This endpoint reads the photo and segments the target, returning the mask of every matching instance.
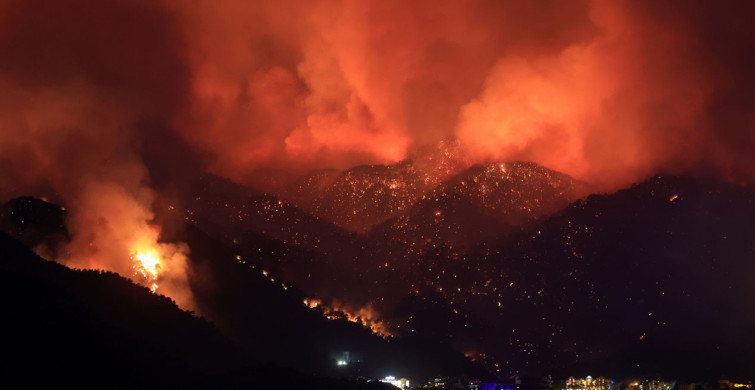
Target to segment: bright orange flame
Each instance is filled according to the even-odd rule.
[[[391,331],[389,325],[385,322],[379,319],[378,313],[374,311],[370,305],[359,308],[356,312],[348,309],[336,303],[329,305],[323,304],[321,300],[309,298],[303,300],[304,305],[313,309],[318,309],[324,314],[327,319],[334,320],[344,319],[351,322],[356,323],[371,330],[375,334],[384,338],[393,337],[394,335]]]
[[[134,276],[140,275],[150,284],[150,288],[153,293],[157,290],[158,286],[157,282],[159,273],[162,266],[159,256],[155,250],[150,250],[145,252],[139,252],[133,253],[130,257],[133,262]]]
[[[321,303],[322,302],[316,299],[305,299],[304,298],[303,303],[310,308],[314,308],[318,307]]]
[[[186,266],[188,248],[185,244],[161,243],[157,241],[157,231],[152,231],[146,235],[144,230],[142,236],[129,246],[132,274],[132,280],[147,287],[155,294],[159,288],[161,294],[171,298],[182,308],[186,310],[194,310],[193,298],[188,285]]]

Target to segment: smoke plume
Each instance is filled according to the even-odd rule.
[[[181,41],[166,11],[143,2],[117,1],[113,2],[75,1],[9,2],[0,2],[0,174],[0,196],[3,200],[20,195],[45,196],[66,205],[69,211],[67,223],[72,239],[57,260],[70,266],[112,270],[148,285],[159,284],[158,291],[173,297],[183,308],[192,309],[191,296],[186,283],[185,244],[158,243],[160,228],[154,225],[152,206],[155,196],[148,183],[148,171],[139,156],[141,138],[139,122],[147,120],[169,123],[180,106],[188,89],[189,72],[180,56]],[[146,250],[160,257],[162,264],[155,268],[158,278],[139,276],[139,266],[131,258]]]
[[[23,194],[51,197],[69,206],[72,241],[62,261],[78,266],[101,267],[132,275],[130,256],[138,245],[157,248],[172,265],[165,280],[185,280],[182,259],[187,249],[180,244],[158,243],[160,228],[154,224],[153,204],[156,195],[148,180],[154,167],[144,162],[141,154],[151,128],[166,128],[204,158],[208,171],[246,183],[264,168],[296,172],[319,168],[395,162],[442,141],[454,139],[466,161],[529,160],[572,175],[605,190],[615,189],[657,172],[716,175],[728,180],[751,184],[755,173],[755,97],[754,6],[748,0],[719,3],[696,1],[413,1],[385,0],[187,1],[0,0],[0,200]],[[166,147],[165,161],[175,158]]]
[[[748,151],[753,142],[752,97],[753,31],[746,20],[754,14],[751,3],[667,2],[594,1],[578,2],[436,1],[416,2],[388,1],[291,1],[284,4],[260,2],[171,4],[189,35],[189,66],[193,70],[191,110],[186,110],[175,126],[191,143],[214,154],[210,170],[243,182],[261,166],[298,171],[319,167],[349,167],[359,163],[388,163],[403,159],[417,149],[448,139],[457,139],[471,161],[528,160],[568,173],[604,189],[614,189],[658,172],[716,174],[732,180],[751,182],[753,162]]]

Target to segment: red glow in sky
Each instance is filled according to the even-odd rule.
[[[755,72],[755,32],[752,2],[554,1],[258,1],[36,1],[0,0],[0,200],[27,194],[53,196],[71,206],[72,258],[80,258],[95,248],[103,265],[119,257],[152,221],[154,193],[148,180],[152,168],[140,157],[152,123],[169,130],[203,158],[195,164],[228,178],[248,183],[260,169],[271,168],[299,173],[318,168],[343,168],[366,163],[393,163],[444,140],[456,140],[465,162],[529,160],[592,183],[598,189],[615,189],[658,172],[716,174],[725,179],[751,183],[755,173]],[[135,227],[113,235],[104,226]],[[105,256],[104,241],[120,253]],[[165,161],[179,159],[166,153]]]

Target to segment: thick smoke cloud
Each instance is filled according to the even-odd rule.
[[[746,22],[753,13],[751,3],[663,2],[596,1],[582,2],[419,1],[299,2],[278,3],[207,2],[187,8],[182,1],[172,6],[190,35],[189,54],[194,77],[191,108],[176,127],[196,146],[209,149],[216,157],[210,169],[243,182],[261,166],[293,170],[396,161],[440,140],[457,139],[471,161],[529,159],[584,179],[603,189],[614,189],[657,172],[712,172],[733,180],[751,181],[753,161],[748,150],[752,145],[752,30]]]
[[[141,121],[170,122],[189,91],[189,71],[182,58],[182,42],[168,14],[147,2],[41,1],[37,2],[1,2],[0,10],[0,200],[20,195],[45,196],[67,205],[69,212],[67,223],[73,239],[58,260],[71,266],[106,269],[139,279],[130,256],[139,251],[154,250],[162,255],[164,263],[160,275],[161,292],[168,294],[185,308],[191,308],[191,297],[186,287],[185,246],[178,244],[158,244],[159,228],[152,224],[154,194],[148,184],[148,171],[139,157]],[[150,280],[138,280],[148,285]]]
[[[250,1],[43,1],[0,0],[0,195],[2,199],[25,194],[51,197],[69,206],[73,241],[64,260],[72,264],[102,266],[128,275],[131,262],[121,260],[137,241],[156,243],[153,208],[155,194],[148,179],[157,167],[142,160],[143,149],[155,150],[151,130],[160,128],[195,149],[187,155],[203,156],[202,165],[216,174],[251,183],[260,170],[271,169],[298,172],[319,168],[395,162],[444,140],[454,139],[466,161],[529,160],[568,173],[604,189],[615,189],[656,172],[712,174],[750,184],[755,176],[755,109],[755,32],[752,2],[514,1]],[[180,258],[185,250],[179,245],[164,249],[168,258]],[[166,147],[164,161],[174,158]]]

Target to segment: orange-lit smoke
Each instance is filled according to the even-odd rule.
[[[618,187],[660,171],[689,173],[703,170],[718,173],[732,179],[751,181],[753,161],[742,140],[752,147],[753,120],[747,112],[753,105],[753,94],[739,91],[752,87],[750,45],[755,37],[744,15],[754,15],[748,2],[719,5],[702,2],[560,1],[291,1],[278,2],[210,1],[169,3],[188,37],[188,58],[193,74],[191,106],[174,125],[188,140],[216,156],[209,167],[215,172],[243,182],[259,168],[272,167],[300,171],[317,167],[348,167],[360,163],[390,163],[406,157],[419,148],[455,137],[471,161],[508,160],[534,161],[609,189]]]
[[[322,312],[325,317],[330,320],[346,320],[350,322],[356,323],[368,329],[373,333],[381,337],[386,338],[393,337],[394,333],[388,323],[380,318],[380,316],[373,308],[371,304],[354,309],[352,309],[337,301],[335,301],[330,304],[325,304],[320,300],[312,298],[308,298],[303,300],[304,305],[312,309],[316,309]]]
[[[593,2],[588,16],[600,32],[590,40],[569,45],[557,52],[527,59],[515,54],[502,56],[488,74],[482,94],[461,108],[457,133],[463,146],[477,159],[524,160],[533,161],[586,180],[611,186],[626,185],[628,180],[637,180],[661,170],[678,168],[664,165],[682,163],[699,158],[697,148],[705,117],[705,93],[710,90],[709,83],[685,54],[695,42],[677,31],[676,20],[653,20],[637,14],[630,5],[619,2]]]
[[[21,195],[43,196],[64,204],[68,211],[66,223],[72,239],[56,260],[73,267],[102,269],[117,272],[175,300],[183,308],[192,310],[193,304],[187,281],[186,256],[188,249],[184,244],[159,243],[160,228],[154,225],[152,207],[156,194],[150,189],[148,170],[139,158],[140,122],[148,120],[169,121],[177,103],[183,80],[180,62],[171,59],[175,43],[164,13],[153,9],[147,2],[111,2],[107,4],[85,1],[35,3],[0,1],[0,200]],[[160,264],[154,264],[152,277],[146,278],[132,256],[150,252]],[[141,22],[140,29],[132,29],[132,21]]]
[[[116,107],[129,123],[117,132],[129,132],[132,124],[149,119],[171,128],[208,158],[210,171],[240,181],[250,181],[260,169],[273,168],[299,172],[319,168],[395,162],[446,139],[458,139],[466,161],[531,160],[606,188],[615,188],[660,171],[716,173],[732,180],[751,181],[755,172],[752,154],[755,92],[754,59],[755,30],[749,21],[754,7],[749,1],[732,1],[722,4],[700,1],[502,1],[298,0],[268,1],[116,1],[108,7],[91,0],[76,0],[66,4],[47,0],[31,5],[19,0],[2,0],[4,24],[0,29],[1,79],[28,94],[59,92],[62,99],[76,101],[81,89],[92,88],[92,98],[104,107]],[[7,107],[20,105],[6,92],[0,97]]]
[[[194,306],[191,292],[188,286],[186,256],[189,251],[187,245],[180,243],[163,243],[158,241],[160,232],[159,228],[150,223],[155,217],[146,205],[151,205],[150,199],[140,199],[129,194],[116,183],[88,183],[84,191],[72,206],[70,210],[80,210],[69,217],[68,225],[74,233],[72,241],[65,249],[65,254],[57,260],[71,267],[101,269],[109,270],[131,278],[155,292],[169,296],[183,309],[193,310]],[[150,197],[148,190],[142,196]]]
[[[605,189],[617,188],[656,172],[710,173],[749,183],[755,176],[755,70],[753,7],[750,1],[516,1],[286,0],[282,1],[76,0],[0,0],[0,200],[19,195],[45,196],[64,203],[70,212],[69,228],[74,238],[65,258],[77,264],[87,263],[133,276],[132,256],[141,250],[156,250],[167,264],[181,262],[185,247],[159,245],[151,207],[156,195],[149,182],[156,167],[142,160],[145,147],[170,162],[169,147],[145,144],[150,128],[163,128],[187,142],[215,174],[246,182],[266,168],[303,172],[315,168],[394,162],[441,141],[456,140],[465,161],[530,160],[573,175]],[[178,264],[175,275],[166,270],[157,291],[168,291],[168,279],[183,280],[184,268]]]
[[[129,146],[121,144],[119,124],[125,121],[121,113],[104,105],[94,97],[95,91],[87,86],[64,86],[58,89],[32,94],[17,89],[6,83],[5,95],[15,95],[12,104],[0,105],[0,128],[16,130],[0,132],[2,140],[0,147],[4,163],[13,167],[1,173],[4,183],[12,183],[0,190],[3,198],[27,194],[44,195],[65,203],[69,212],[66,224],[73,238],[56,260],[73,267],[100,269],[116,272],[148,287],[159,282],[159,292],[170,296],[184,309],[192,309],[193,305],[186,278],[186,246],[181,244],[158,243],[159,228],[149,223],[155,218],[150,208],[155,196],[146,183],[146,170]],[[160,271],[155,280],[148,280],[137,274],[130,256],[145,251],[156,253],[160,261]]]

